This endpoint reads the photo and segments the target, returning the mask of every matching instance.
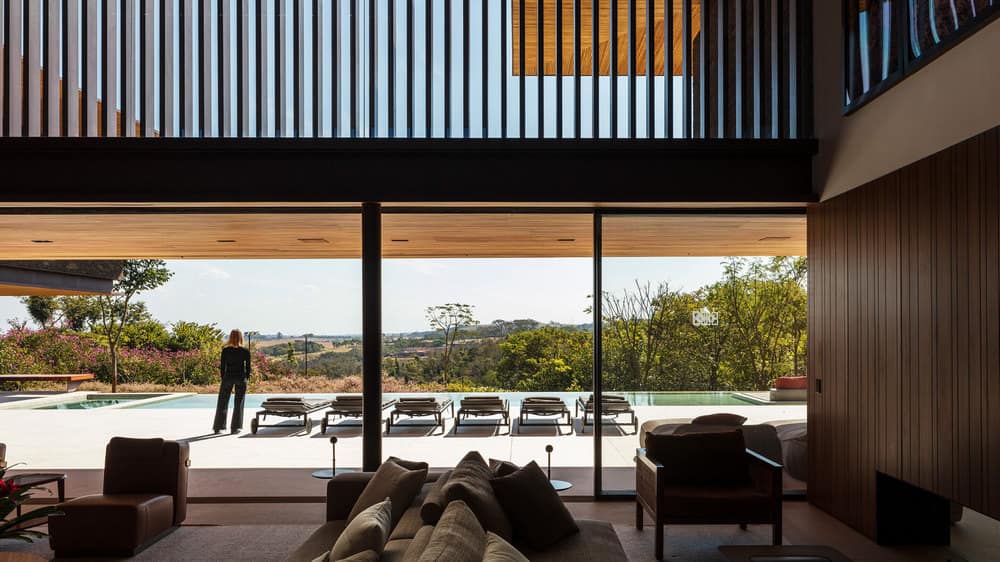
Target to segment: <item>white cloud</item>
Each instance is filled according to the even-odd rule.
[[[201,279],[222,280],[230,279],[232,276],[225,270],[219,267],[213,266],[205,268],[200,274]]]

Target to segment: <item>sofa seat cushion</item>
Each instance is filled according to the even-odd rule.
[[[327,555],[332,547],[343,531],[346,525],[346,520],[334,520],[326,523],[313,532],[296,550],[287,557],[285,562],[310,562],[318,557]]]
[[[64,514],[52,516],[49,521],[52,548],[61,554],[76,553],[130,553],[173,527],[174,509],[173,498],[168,495],[131,493],[133,494],[93,495],[80,497],[61,504],[59,509]]]
[[[411,559],[406,556],[413,539],[396,539],[387,542],[379,560],[383,562],[405,562]]]
[[[715,519],[730,523],[734,514],[746,514],[748,524],[755,519],[764,520],[769,519],[774,499],[752,487],[715,487],[693,486],[673,486],[669,485],[664,487],[660,500],[661,513],[666,517],[673,517],[685,519],[711,521]]]
[[[577,519],[576,523],[580,531],[550,546],[543,551],[534,549],[519,542],[515,543],[515,547],[527,558],[533,562],[561,562],[571,560],[577,562],[627,562],[628,558],[611,523],[602,521]]]

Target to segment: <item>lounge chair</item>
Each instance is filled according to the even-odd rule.
[[[306,428],[306,433],[311,432],[311,421],[308,415],[326,408],[331,404],[331,400],[311,400],[300,397],[282,397],[278,398],[267,398],[251,422],[251,431],[255,435],[260,427],[274,427],[278,425],[267,425],[260,423],[261,418],[266,419],[268,415],[289,418],[302,418],[302,426]]]
[[[519,416],[518,433],[521,433],[521,426],[543,426],[556,425],[558,432],[563,433],[557,426],[564,426],[573,427],[573,422],[569,409],[561,398],[550,396],[528,396],[522,402]],[[529,416],[545,417],[556,416],[556,420],[547,420],[543,423],[529,421]],[[561,422],[564,415],[566,422]]]
[[[345,395],[336,397],[331,403],[330,408],[325,414],[321,422],[321,430],[324,435],[334,419],[338,418],[351,418],[360,419],[363,414],[363,397],[359,395]],[[395,404],[396,400],[387,400],[382,402],[382,411]]]
[[[439,402],[435,397],[418,397],[416,398],[399,398],[396,402],[395,407],[390,413],[386,421],[386,434],[390,433],[393,424],[397,423],[400,416],[405,416],[409,418],[422,417],[434,417],[434,423],[420,423],[408,424],[408,426],[441,427],[443,434],[445,425],[443,412],[450,407],[452,418],[455,414],[453,402],[450,398]]]
[[[455,433],[457,434],[462,420],[471,417],[477,417],[500,416],[495,426],[507,426],[509,431],[510,424],[509,415],[509,405],[507,400],[503,400],[498,396],[484,396],[466,397],[461,400],[460,405],[455,422]],[[473,425],[466,423],[466,426]]]
[[[633,434],[638,433],[638,421],[634,410],[631,405],[625,397],[621,395],[611,394],[602,394],[602,416],[612,416],[611,422],[617,426],[622,427],[617,418],[621,415],[629,415],[631,420],[627,422],[633,426]],[[583,410],[583,422],[580,431],[585,432],[587,425],[593,425],[594,407],[593,395],[590,395],[586,402],[582,398],[578,398],[575,409],[577,418]]]

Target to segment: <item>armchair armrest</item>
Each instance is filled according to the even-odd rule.
[[[782,480],[783,472],[783,466],[747,448],[746,452],[748,459],[748,466],[754,487],[772,497],[781,497],[783,490]]]
[[[651,507],[657,505],[658,492],[662,486],[665,468],[664,465],[657,461],[648,457],[644,448],[638,448],[636,454],[636,493],[645,503]]]
[[[374,475],[374,472],[361,472],[357,473],[344,473],[336,475],[327,484],[327,521],[346,520],[354,505],[368,483]]]

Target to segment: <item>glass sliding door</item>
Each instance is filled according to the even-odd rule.
[[[806,301],[805,216],[737,214],[611,215],[602,216],[601,304],[602,324],[600,371],[604,411],[601,438],[602,492],[631,491],[635,488],[633,459],[647,431],[670,432],[700,416],[727,412],[746,418],[746,426],[768,424],[776,429],[763,428],[760,440],[753,431],[745,430],[749,447],[789,466],[804,461],[805,393],[771,389],[802,384],[806,371]],[[786,477],[786,487],[803,486],[801,471]],[[788,451],[801,455],[785,463]]]
[[[383,217],[383,390],[386,403],[382,436],[383,459],[392,456],[429,462],[432,467],[452,467],[469,451],[479,451],[484,458],[511,461],[521,466],[535,460],[545,470],[550,459],[545,446],[552,445],[552,477],[574,484],[565,494],[592,494],[593,441],[575,431],[573,409],[577,399],[590,390],[592,379],[592,341],[590,321],[592,230],[591,214],[487,213],[426,212],[401,214],[386,208]]]

